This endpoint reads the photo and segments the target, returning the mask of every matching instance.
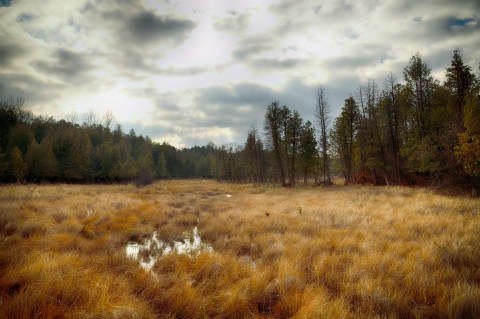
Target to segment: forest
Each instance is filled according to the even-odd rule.
[[[450,65],[445,68],[445,79],[443,83],[434,78],[428,64],[420,54],[413,55],[403,70],[403,82],[393,72],[381,84],[371,79],[359,84],[346,99],[338,117],[332,119],[327,89],[323,85],[318,90],[314,108],[316,123],[303,120],[299,112],[274,100],[266,107],[264,129],[250,128],[243,146],[233,144],[218,146],[213,144],[177,149],[166,142],[158,143],[131,130],[127,133],[120,125],[112,125],[113,114],[107,112],[101,120],[94,113],[86,114],[82,123],[73,116],[66,120],[56,120],[52,117],[35,116],[28,108],[23,97],[0,100],[0,182],[30,182],[106,183],[134,181],[138,185],[148,184],[157,179],[178,178],[213,178],[220,181],[247,182],[255,184],[274,183],[289,187],[301,184],[330,185],[334,176],[343,177],[345,184],[402,185],[443,185],[476,191],[480,186],[480,84],[479,77],[465,59],[460,49],[453,51]]]

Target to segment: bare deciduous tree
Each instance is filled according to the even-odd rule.
[[[317,118],[320,134],[320,145],[321,157],[323,165],[323,182],[325,186],[331,186],[331,180],[329,163],[328,148],[329,145],[328,140],[327,132],[330,119],[329,120],[330,107],[326,96],[326,92],[324,87],[320,87],[317,92],[316,118]]]
[[[111,126],[114,119],[114,115],[112,110],[110,109],[108,109],[103,116],[102,120],[102,124],[107,128],[111,129]]]

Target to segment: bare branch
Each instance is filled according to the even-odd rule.
[[[102,121],[102,123],[105,127],[110,129],[114,119],[115,118],[112,110],[110,109],[108,109],[103,116]]]

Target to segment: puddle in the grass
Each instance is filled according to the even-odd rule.
[[[154,232],[150,238],[145,239],[143,244],[131,242],[126,245],[126,253],[127,257],[139,261],[141,267],[148,271],[153,267],[157,259],[163,255],[175,253],[178,254],[185,254],[190,256],[194,256],[203,251],[212,252],[213,248],[209,244],[203,243],[198,233],[198,229],[196,226],[192,232],[191,236],[185,238],[183,242],[179,241],[174,241],[172,245],[170,245],[158,239],[157,232]]]

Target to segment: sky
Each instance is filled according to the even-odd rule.
[[[480,60],[480,0],[391,0],[329,0],[232,1],[222,0],[160,1],[106,0],[0,0],[0,99],[24,97],[27,105],[35,115],[53,116],[56,120],[74,117],[81,124],[87,113],[95,112],[100,120],[109,109],[114,115],[114,122],[120,124],[127,132],[131,129],[158,142],[165,141],[177,147],[204,145],[211,141],[217,145],[229,143],[243,144],[248,130],[253,127],[263,131],[265,109],[274,100],[300,112],[304,119],[314,122],[316,92],[321,85],[327,92],[332,118],[338,116],[346,98],[353,94],[360,83],[373,79],[381,86],[391,71],[402,81],[402,70],[417,51],[428,63],[434,76],[441,81],[455,49],[460,48],[466,60],[477,73]]]

